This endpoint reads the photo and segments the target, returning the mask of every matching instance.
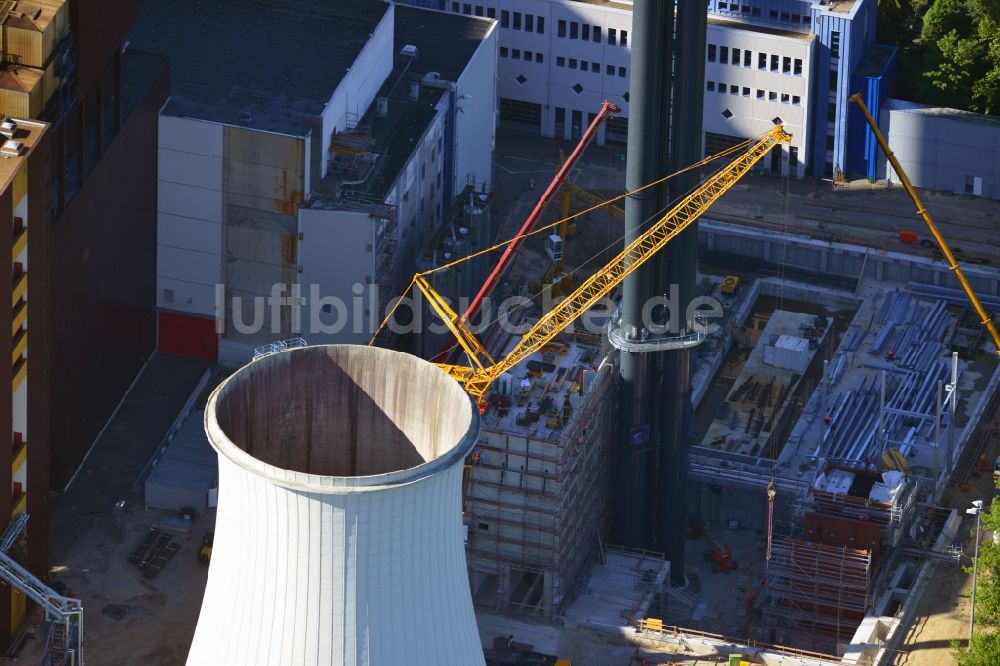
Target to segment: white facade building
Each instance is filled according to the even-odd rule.
[[[794,136],[791,146],[783,146],[761,168],[795,177],[804,177],[807,167],[815,175],[834,177],[871,168],[872,157],[855,146],[865,142],[863,123],[853,123],[848,134],[848,93],[862,90],[871,108],[878,109],[883,80],[894,68],[894,49],[874,45],[875,5],[869,0],[708,0],[704,144],[706,152],[758,135],[780,117]],[[502,121],[545,136],[576,140],[606,98],[620,106],[624,114],[606,121],[596,137],[598,144],[626,142],[633,2],[620,0],[402,0],[408,3],[464,14],[496,17],[500,22],[500,92]],[[734,65],[730,55],[738,51],[739,63]]]
[[[205,95],[206,72],[184,69],[184,57],[194,47],[183,40],[163,46],[177,63],[173,70],[173,95],[161,112],[159,139],[158,306],[173,322],[169,331],[161,324],[160,349],[204,355],[233,366],[249,360],[255,347],[299,334],[313,342],[366,342],[388,299],[397,295],[400,282],[414,272],[416,260],[466,184],[490,187],[496,118],[497,22],[395,5],[376,0],[353,0],[310,16],[306,27],[288,24],[280,7],[255,11],[254,22],[273,10],[275,25],[304,46],[293,67],[306,60],[315,72],[305,79],[281,75],[278,67],[268,71],[265,82],[252,62],[232,62],[214,75],[218,94]],[[330,297],[336,297],[352,320],[338,324]],[[208,11],[193,0],[182,0],[192,17]],[[314,309],[307,301],[311,294],[329,298]],[[365,302],[374,291],[374,305],[361,307],[358,295]],[[448,43],[441,42],[440,34],[462,35]],[[139,34],[135,40],[140,48],[147,37]],[[359,312],[366,321],[352,321]]]

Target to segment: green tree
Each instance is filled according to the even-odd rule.
[[[968,648],[960,648],[957,641],[951,643],[959,666],[995,666],[1000,663],[1000,633],[994,632],[980,632],[974,634],[971,644]]]
[[[907,83],[913,83],[914,69],[923,70],[920,77],[931,85],[931,90],[919,85],[912,86],[921,101],[965,108],[984,113],[1000,113],[1000,0],[935,0],[923,17],[919,48],[916,54],[921,64],[909,70]]]

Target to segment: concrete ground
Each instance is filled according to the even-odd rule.
[[[65,584],[83,603],[84,650],[87,664],[148,664],[152,666],[183,663],[191,637],[205,579],[205,568],[196,561],[196,548],[200,545],[201,531],[174,538],[182,547],[157,578],[147,579],[126,560],[149,526],[157,523],[163,512],[146,511],[141,505],[141,495],[132,495],[132,487],[208,368],[206,362],[163,354],[154,354],[66,492],[53,498],[50,503],[51,577]],[[112,528],[112,505],[122,498],[129,498],[122,532]],[[39,655],[43,640],[29,640],[20,659]]]

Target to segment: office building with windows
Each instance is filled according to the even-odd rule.
[[[849,113],[848,95],[861,90],[874,111],[890,92],[895,49],[875,44],[876,3],[872,0],[741,0],[737,2],[709,0],[704,115],[704,149],[708,154],[764,131],[776,121],[784,123],[795,139],[762,166],[771,172],[795,177],[814,176],[838,179],[849,174],[875,176],[874,143],[856,110]],[[626,144],[630,59],[631,3],[627,0],[479,0],[473,3],[450,0],[407,0],[411,3],[450,12],[498,18],[500,23],[499,70],[500,122],[539,132],[543,136],[572,140],[580,135],[605,98],[621,105],[624,114],[605,123],[596,137],[599,144]]]

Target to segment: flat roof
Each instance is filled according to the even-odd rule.
[[[0,121],[11,120],[17,124],[17,129],[14,135],[14,140],[21,143],[22,147],[19,155],[15,157],[0,156],[0,192],[5,191],[11,185],[19,170],[24,167],[28,158],[44,133],[50,127],[48,123],[32,120],[16,118],[2,117]]]
[[[383,166],[377,173],[378,182],[366,183],[368,193],[381,195],[396,179],[412,153],[415,143],[426,131],[437,113],[435,107],[446,92],[444,88],[421,85],[419,97],[415,100],[410,97],[410,83],[421,83],[427,73],[436,72],[440,81],[456,82],[466,68],[482,42],[496,22],[492,19],[448,13],[396,4],[395,14],[393,70],[376,95],[388,99],[388,113],[386,117],[378,117],[375,101],[361,119],[360,125],[370,126],[375,143],[373,152],[385,154]],[[417,56],[404,56],[399,53],[407,45],[417,47]]]
[[[815,38],[815,34],[807,30],[793,30],[780,28],[769,25],[748,21],[745,21],[734,18],[722,18],[718,16],[709,14],[708,17],[708,24],[711,25],[754,32],[804,41],[810,41]]]
[[[135,47],[169,56],[171,65],[171,96],[163,113],[297,136],[307,135],[311,128],[308,119],[319,115],[390,5],[381,0],[294,1],[272,0],[140,0],[139,14],[129,39]],[[240,122],[243,113],[250,113],[249,122]]]
[[[968,111],[945,107],[938,107],[900,99],[888,98],[884,103],[883,108],[888,111],[898,111],[918,115],[936,116],[951,120],[978,124],[1000,128],[1000,116],[987,115]]]

